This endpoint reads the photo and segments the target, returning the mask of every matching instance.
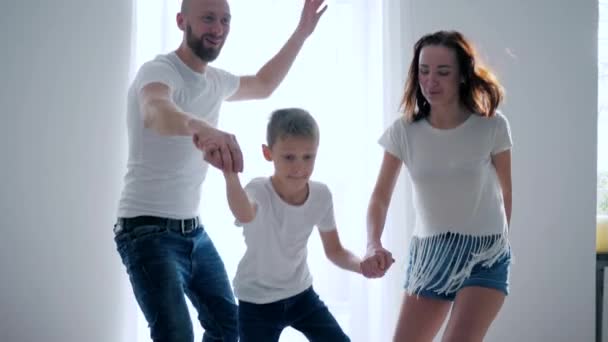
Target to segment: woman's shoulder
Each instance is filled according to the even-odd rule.
[[[508,125],[508,120],[506,116],[501,112],[500,111],[496,111],[494,115],[490,116],[485,116],[477,113],[473,113],[474,119],[479,124],[487,126],[492,127],[507,125]]]
[[[391,129],[395,130],[404,131],[408,131],[417,129],[422,126],[424,119],[416,120],[415,121],[410,119],[401,113],[399,116],[395,118],[390,126]]]
[[[500,111],[496,111],[495,114],[489,117],[487,117],[490,121],[497,122],[507,122],[508,120],[506,116]]]

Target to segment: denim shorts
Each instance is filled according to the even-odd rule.
[[[475,286],[497,290],[507,295],[509,294],[509,282],[510,268],[512,261],[510,248],[491,265],[487,266],[483,265],[484,261],[479,262],[474,265],[470,274],[464,280],[456,290],[445,293],[438,291],[448,282],[448,278],[444,276],[449,269],[456,267],[460,269],[464,268],[465,261],[472,253],[471,249],[472,243],[468,240],[464,244],[464,256],[461,260],[457,257],[460,249],[457,250],[453,247],[447,247],[447,240],[450,239],[452,233],[445,234],[445,236],[438,240],[434,250],[442,250],[446,249],[447,256],[439,267],[439,275],[432,278],[428,285],[424,286],[413,294],[424,297],[452,301],[454,300],[459,290],[466,287]],[[416,260],[412,248],[410,248],[410,254],[405,285],[406,290],[410,281],[412,266]]]

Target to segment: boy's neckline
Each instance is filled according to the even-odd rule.
[[[288,198],[279,191],[275,183],[273,176],[270,176],[268,179],[269,182],[274,194],[278,197],[280,201],[289,206],[296,207],[301,207],[305,205],[310,197],[310,181],[307,182],[306,193],[303,199],[298,201],[293,201]],[[300,196],[300,194],[297,195]]]

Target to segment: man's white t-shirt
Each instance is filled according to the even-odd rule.
[[[143,65],[138,72],[128,92],[128,109],[127,116],[129,147],[129,152],[125,182],[118,208],[118,217],[130,217],[147,215],[179,219],[197,217],[200,200],[201,186],[207,172],[208,164],[203,161],[201,152],[194,147],[191,136],[161,136],[151,129],[144,127],[138,94],[145,85],[156,82],[165,84],[170,88],[172,99],[179,108],[204,120],[213,126],[217,126],[220,107],[223,101],[234,93],[239,85],[239,78],[225,71],[209,66],[201,73],[191,70],[174,52],[164,55],[160,55]]]
[[[508,121],[502,114],[498,113],[488,118],[473,114],[462,124],[452,129],[436,129],[425,119],[415,122],[409,122],[403,117],[396,120],[385,132],[379,141],[386,151],[403,161],[409,172],[413,187],[416,222],[414,234],[421,237],[437,235],[450,231],[474,236],[500,234],[506,231],[507,223],[501,189],[495,169],[491,161],[491,156],[511,148],[512,143]]]
[[[319,182],[309,181],[309,194],[305,202],[298,206],[291,205],[282,200],[274,189],[269,177],[254,179],[246,185],[245,189],[250,199],[257,206],[256,217],[250,222],[242,225],[247,249],[239,264],[234,281],[235,294],[240,300],[257,304],[265,304],[291,297],[302,292],[312,285],[312,278],[307,263],[307,241],[315,225],[322,233],[336,229],[331,191],[325,185]]]

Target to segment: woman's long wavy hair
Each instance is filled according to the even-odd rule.
[[[430,115],[431,106],[422,93],[419,83],[419,59],[422,48],[431,45],[447,47],[455,51],[461,78],[459,93],[460,101],[465,108],[471,112],[486,116],[493,116],[503,98],[504,92],[502,87],[493,73],[479,63],[477,54],[471,43],[460,33],[456,31],[439,31],[424,36],[418,40],[414,47],[414,55],[410,67],[404,93],[400,107],[406,117],[409,121],[417,121]]]

